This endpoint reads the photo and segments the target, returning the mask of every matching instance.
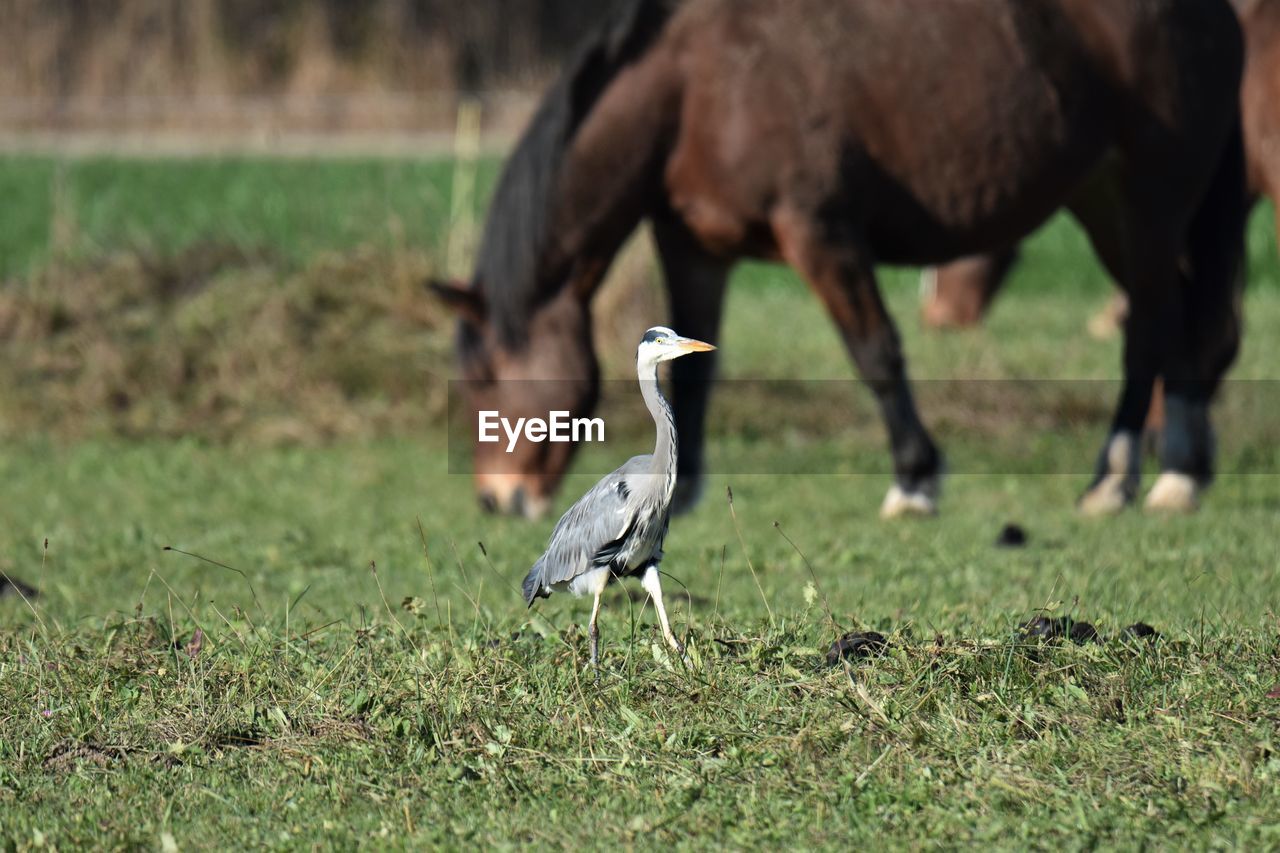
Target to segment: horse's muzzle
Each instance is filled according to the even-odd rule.
[[[545,515],[550,505],[549,498],[534,494],[523,485],[517,485],[507,490],[482,487],[478,489],[477,498],[480,506],[486,513],[511,515],[537,521]]]

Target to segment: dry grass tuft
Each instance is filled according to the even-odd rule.
[[[408,251],[389,253],[360,250],[344,255],[324,255],[294,271],[268,253],[215,244],[199,244],[170,257],[123,251],[84,263],[54,265],[0,292],[0,385],[7,389],[0,407],[7,430],[17,433],[38,430],[69,438],[107,432],[127,436],[195,436],[210,440],[276,444],[378,434],[421,426],[442,416],[446,397],[443,380],[450,370],[451,321],[420,285],[432,268],[425,254]]]

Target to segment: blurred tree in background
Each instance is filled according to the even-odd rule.
[[[0,0],[0,128],[5,131],[158,129],[233,130],[268,125],[277,129],[320,131],[416,130],[448,125],[459,89],[475,89],[498,101],[506,95],[536,92],[573,44],[608,11],[610,3],[578,0],[145,0]]]

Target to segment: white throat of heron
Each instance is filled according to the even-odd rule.
[[[665,477],[668,491],[674,487],[677,456],[677,439],[672,411],[670,406],[660,390],[657,374],[657,364],[661,354],[642,351],[637,360],[638,379],[643,398],[654,420],[657,433],[651,469],[652,474]]]

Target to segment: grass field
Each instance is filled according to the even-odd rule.
[[[517,587],[552,526],[480,515],[465,475],[451,474],[444,426],[408,429],[398,420],[365,436],[290,442],[159,437],[93,428],[75,438],[16,436],[0,451],[0,569],[43,590],[36,601],[0,596],[0,842],[7,847],[421,846],[731,846],[1276,847],[1280,796],[1280,639],[1276,617],[1280,482],[1268,401],[1280,356],[1280,278],[1268,209],[1254,219],[1246,347],[1222,412],[1222,475],[1196,517],[1083,520],[1071,508],[1105,428],[1105,409],[1060,427],[975,383],[921,396],[954,464],[940,519],[888,525],[875,521],[884,475],[753,474],[752,459],[831,460],[837,470],[883,471],[883,439],[865,407],[802,427],[722,393],[713,415],[715,473],[697,512],[673,522],[664,565],[669,609],[694,651],[690,669],[668,659],[639,590],[613,589],[601,619],[605,660],[598,680],[585,664],[587,602],[557,597],[526,612]],[[266,275],[287,278],[325,252],[437,252],[448,183],[447,163],[48,162],[2,159],[4,289],[32,287],[48,264],[141,246],[168,253],[205,239],[273,249],[283,260]],[[885,276],[915,374],[930,379],[1075,379],[1101,383],[1117,376],[1119,342],[1092,342],[1082,329],[1107,290],[1076,232],[1060,221],[1040,237],[984,330],[936,337],[918,330],[912,272]],[[849,370],[818,304],[785,273],[752,266],[736,282],[722,349],[729,379],[845,378]],[[1041,610],[1092,621],[1108,641],[1084,646],[1019,640],[1018,624]],[[884,657],[829,668],[825,650],[842,631],[879,630],[890,642]],[[989,427],[978,408],[1007,406],[1035,428]],[[1027,548],[995,549],[996,532],[1009,520],[1027,527]],[[1115,639],[1136,620],[1162,632],[1156,643]],[[576,474],[559,497],[563,507],[593,480]],[[607,468],[613,449],[582,458],[579,471]]]

